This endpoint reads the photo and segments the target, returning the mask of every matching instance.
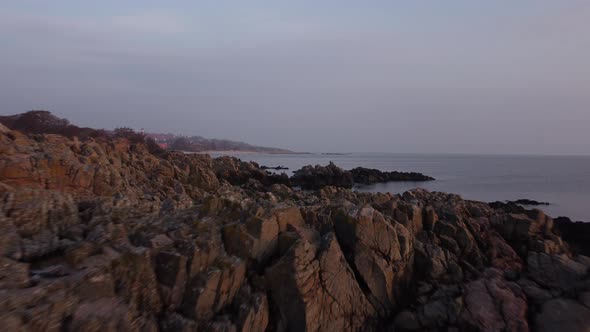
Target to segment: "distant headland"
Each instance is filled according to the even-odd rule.
[[[24,113],[4,116],[0,116],[0,122],[12,130],[18,130],[24,133],[30,134],[49,133],[62,135],[71,138],[75,136],[81,139],[89,137],[96,137],[112,135],[119,136],[127,136],[132,133],[136,135],[151,139],[164,150],[174,150],[188,152],[211,153],[258,153],[281,154],[298,154],[298,152],[280,148],[256,146],[243,142],[224,139],[211,139],[200,136],[190,136],[168,133],[143,133],[145,132],[137,133],[132,129],[125,127],[111,130],[96,129],[84,127],[79,127],[70,123],[67,119],[60,118],[48,111],[44,110],[32,110]]]

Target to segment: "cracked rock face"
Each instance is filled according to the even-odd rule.
[[[72,140],[54,135],[27,136],[0,126],[0,326],[6,331],[243,331],[529,331],[584,331],[589,329],[590,291],[590,258],[572,253],[567,243],[555,232],[553,220],[538,211],[510,211],[463,199],[456,195],[415,190],[401,195],[359,193],[306,180],[323,188],[317,192],[296,191],[250,164],[232,158],[212,159],[206,156],[171,153],[155,157],[144,146],[121,140]],[[348,186],[350,178],[329,167],[316,169],[333,182]]]
[[[365,326],[370,318],[374,316],[374,310],[355,279],[354,273],[348,265],[334,234],[329,232],[322,238],[322,242],[319,248],[303,239],[297,241],[283,257],[274,265],[267,269],[266,276],[272,297],[280,308],[282,324],[290,330],[309,330],[313,331],[332,330],[358,330]]]

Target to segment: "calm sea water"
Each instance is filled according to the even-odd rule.
[[[288,174],[306,165],[327,165],[330,161],[347,170],[359,166],[378,169],[384,171],[416,171],[435,177],[437,181],[425,182],[396,182],[359,187],[355,190],[371,192],[386,192],[399,193],[419,187],[434,191],[440,191],[460,194],[463,198],[482,201],[513,200],[524,198],[550,202],[552,205],[539,207],[552,217],[567,216],[575,220],[590,221],[590,156],[511,156],[489,155],[439,155],[358,153],[360,154],[332,155],[313,154],[297,155],[246,154],[235,154],[239,158],[246,161],[255,161],[261,165],[289,167]]]

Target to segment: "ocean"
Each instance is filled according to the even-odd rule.
[[[355,190],[366,192],[383,192],[400,193],[418,187],[433,191],[456,193],[467,199],[489,202],[496,201],[514,200],[523,198],[546,202],[551,205],[537,207],[553,217],[566,216],[574,220],[590,221],[590,156],[536,156],[412,154],[358,153],[340,155],[312,154],[232,154],[245,161],[253,161],[266,166],[284,166],[290,168],[286,173],[291,175],[293,171],[307,165],[326,165],[331,161],[341,168],[350,169],[359,166],[387,171],[413,171],[432,176],[437,180],[428,182],[396,182],[356,187]]]

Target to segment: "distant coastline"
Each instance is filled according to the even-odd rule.
[[[267,151],[246,150],[210,150],[206,151],[199,151],[195,152],[191,151],[180,151],[185,153],[208,154],[221,154],[244,155],[261,154],[284,155],[309,155],[314,153],[306,152],[280,151],[271,152]]]

